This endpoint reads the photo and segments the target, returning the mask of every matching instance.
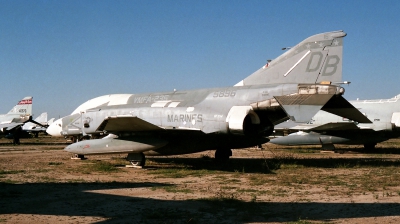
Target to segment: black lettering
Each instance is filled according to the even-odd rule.
[[[191,119],[191,115],[187,114],[185,114],[185,119],[184,120],[185,122],[189,122]]]
[[[310,61],[309,59],[308,65],[306,69],[306,72],[313,72],[317,71],[320,67],[321,62],[323,57],[323,54],[320,52],[313,52],[310,56]],[[315,56],[319,57],[314,60],[314,58]],[[311,66],[314,66],[312,69]],[[315,61],[316,60],[318,60],[318,62]]]
[[[331,55],[327,57],[327,61],[324,67],[324,69],[322,73],[322,76],[330,76],[334,74],[336,72],[338,63],[340,62],[340,58],[336,55]],[[331,68],[329,72],[326,71],[328,70],[326,69]],[[330,59],[333,59],[334,62],[333,63],[331,62],[332,60]]]

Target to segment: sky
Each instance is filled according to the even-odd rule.
[[[275,0],[218,0],[145,0],[141,1],[131,0],[77,0],[0,0],[0,114],[6,113],[24,96],[33,96],[33,113],[35,118],[43,112],[48,112],[48,118],[66,116],[87,100],[103,95],[121,93],[141,93],[232,86],[264,65],[267,59],[273,59],[283,53],[282,47],[293,46],[311,35],[342,29],[348,34],[344,39],[343,62],[343,80],[351,81],[351,85],[345,85],[346,92],[344,96],[347,100],[392,98],[400,93],[400,12],[400,0],[363,1]]]

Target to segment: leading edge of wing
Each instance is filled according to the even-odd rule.
[[[199,129],[194,128],[178,127],[161,127],[144,120],[136,116],[126,115],[118,115],[116,116],[112,116],[105,118],[96,131],[119,132],[132,132],[155,131],[170,130],[181,131],[202,131]]]
[[[0,132],[10,131],[11,130],[19,126],[21,126],[25,123],[2,123],[4,124],[0,124]]]
[[[129,131],[133,132],[140,131],[155,131],[164,130],[164,129],[158,126],[141,119],[135,116],[118,115],[116,116],[112,116],[105,118],[96,131],[118,132]]]

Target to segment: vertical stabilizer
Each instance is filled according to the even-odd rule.
[[[12,108],[8,113],[9,114],[26,115],[32,115],[32,101],[33,97],[29,96],[26,97],[19,101],[17,105]]]
[[[287,83],[318,83],[322,81],[341,82],[342,80],[342,62],[343,38],[347,35],[342,31],[336,31],[332,32],[322,33],[307,38],[295,46],[286,51],[285,53],[273,60],[234,86]]]
[[[45,124],[47,121],[47,112],[45,112],[43,113],[37,117],[34,121],[39,122],[37,123]]]
[[[51,118],[51,119],[47,121],[47,125],[50,125],[54,122],[55,118]]]

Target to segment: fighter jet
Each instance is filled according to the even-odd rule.
[[[299,131],[283,137],[278,137],[271,140],[271,143],[282,145],[322,145],[323,149],[335,150],[334,144],[360,144],[364,145],[365,150],[373,150],[377,143],[385,141],[392,138],[400,137],[400,94],[390,99],[368,100],[360,100],[350,101],[351,104],[358,109],[373,122],[371,123],[358,123],[347,118],[338,116],[322,111],[318,112],[308,123],[299,125],[291,122],[285,122],[280,124],[275,127],[276,132],[290,132]]]
[[[7,114],[4,114],[0,115],[0,134],[4,135],[14,131],[14,130],[30,120],[31,120],[32,108],[32,101],[33,97],[29,96],[27,96],[18,102],[18,104],[11,109]]]
[[[74,153],[79,156],[94,154],[127,153],[127,160],[134,165],[143,166],[145,162],[145,155],[171,155],[184,154],[216,149],[215,156],[216,160],[227,160],[232,154],[231,149],[255,146],[268,142],[275,125],[288,119],[298,122],[306,122],[321,109],[339,108],[347,101],[342,97],[344,90],[338,83],[342,83],[342,56],[343,38],[347,35],[342,31],[335,31],[315,35],[307,38],[265,65],[232,87],[227,87],[182,91],[161,92],[144,94],[116,94],[97,97],[82,104],[68,116],[58,119],[46,131],[53,136],[107,136],[101,139],[86,140],[74,143],[66,147],[66,151]],[[345,105],[347,112],[351,111],[350,119],[362,122],[370,122],[360,112],[350,105]],[[335,114],[342,115],[341,110],[335,110]]]
[[[27,133],[29,137],[35,136],[37,138],[39,133],[42,132],[46,132],[47,127],[53,122],[54,118],[53,118],[48,121],[47,118],[47,112],[44,112],[41,114],[36,118],[35,117],[34,122],[36,123],[30,122],[25,123],[22,127],[22,131]]]

